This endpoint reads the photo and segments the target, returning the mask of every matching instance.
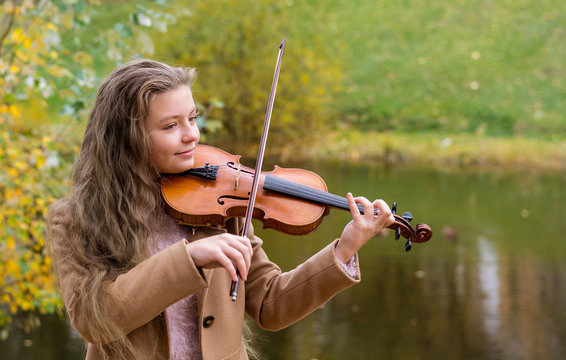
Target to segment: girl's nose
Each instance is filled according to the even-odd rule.
[[[181,140],[186,143],[192,142],[198,140],[199,136],[199,131],[197,126],[195,125],[187,125],[184,129]]]

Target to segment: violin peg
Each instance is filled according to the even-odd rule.
[[[395,233],[395,239],[396,241],[400,239],[401,233],[401,228],[399,227],[397,227],[397,229]]]
[[[397,209],[397,205],[396,202],[393,202],[392,209],[391,207],[392,213],[392,214],[396,214]]]
[[[413,219],[413,215],[409,212],[405,212],[402,214],[402,218],[406,220],[408,222],[409,222]]]
[[[405,251],[408,252],[411,250],[412,246],[412,241],[410,235],[405,245]]]

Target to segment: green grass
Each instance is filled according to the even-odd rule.
[[[311,6],[318,11],[313,21],[307,22],[328,35],[328,44],[343,63],[348,84],[348,91],[336,101],[335,108],[343,114],[343,119],[361,129],[393,129],[403,131],[443,131],[473,133],[477,132],[495,136],[521,135],[538,137],[561,132],[566,134],[566,122],[563,115],[566,111],[566,40],[566,2],[545,0],[499,1],[477,0],[398,1],[368,0],[335,1],[324,2],[312,2]]]

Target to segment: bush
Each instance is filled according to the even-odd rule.
[[[169,30],[166,38],[157,42],[156,52],[168,61],[198,67],[200,75],[194,93],[197,99],[218,97],[225,106],[215,112],[215,116],[223,125],[223,139],[236,139],[234,147],[238,148],[243,143],[256,143],[262,131],[268,99],[280,42],[286,37],[287,43],[283,59],[269,136],[271,144],[277,146],[317,132],[331,119],[328,106],[342,85],[342,73],[339,64],[332,60],[329,50],[325,49],[322,37],[315,33],[316,29],[311,27],[311,34],[305,34],[304,26],[293,16],[288,7],[280,2],[249,0],[235,2],[228,0],[197,1],[190,12],[178,15],[178,23]],[[172,5],[182,9],[182,3]]]

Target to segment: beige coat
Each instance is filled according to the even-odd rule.
[[[262,240],[252,235],[253,257],[247,281],[240,285],[237,301],[233,302],[229,296],[231,280],[226,269],[200,269],[195,266],[182,240],[152,256],[119,277],[108,286],[102,300],[102,306],[110,313],[113,320],[120,324],[124,332],[144,357],[148,359],[170,359],[170,354],[166,310],[168,306],[196,292],[198,297],[199,330],[203,359],[248,359],[241,335],[245,311],[262,329],[279,330],[305,317],[340,291],[360,281],[353,279],[344,272],[334,253],[335,241],[330,244],[292,271],[282,273],[274,263],[270,262],[262,247]],[[56,261],[63,300],[72,324],[89,343],[86,359],[101,359],[101,354],[90,344],[94,341],[84,316],[84,309],[75,301],[74,284],[80,274],[66,261]],[[52,230],[55,252],[69,236],[67,232],[70,213],[60,214],[54,213]],[[192,241],[221,232],[238,233],[242,221],[230,221],[225,229],[205,228],[195,234],[189,233],[187,238]],[[117,339],[106,339],[107,343]]]

